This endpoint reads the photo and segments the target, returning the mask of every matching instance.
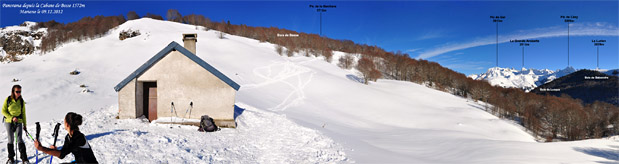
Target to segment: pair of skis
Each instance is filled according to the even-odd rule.
[[[54,138],[53,144],[55,147],[58,134],[59,128],[61,124],[59,123],[58,122],[55,126],[54,131],[52,135]],[[36,122],[36,140],[38,140],[40,143],[39,137],[40,139],[40,130],[41,130],[39,122]],[[38,150],[36,150],[36,164],[40,163],[39,162],[38,155]],[[28,136],[29,136],[34,142],[35,138],[32,137],[28,131],[25,131]],[[51,164],[53,159],[53,155],[52,157],[51,155],[49,163]]]

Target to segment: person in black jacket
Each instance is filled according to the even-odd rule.
[[[35,141],[35,145],[36,149],[43,152],[57,157],[62,159],[71,152],[74,155],[75,159],[74,163],[98,163],[95,157],[91,147],[86,138],[79,130],[78,126],[82,124],[82,116],[72,112],[70,112],[65,116],[64,125],[68,133],[65,139],[64,145],[61,150],[57,150],[55,146],[51,146],[50,148],[43,147],[38,140]]]

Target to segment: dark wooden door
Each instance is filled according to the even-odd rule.
[[[149,87],[148,90],[148,118],[151,122],[152,121],[157,119],[157,88],[155,87]]]

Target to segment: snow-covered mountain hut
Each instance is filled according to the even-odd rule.
[[[123,119],[128,118],[136,118],[144,116],[151,121],[164,117],[170,117],[198,119],[203,115],[208,115],[213,118],[216,124],[221,127],[235,127],[234,114],[234,110],[235,96],[240,86],[218,70],[195,55],[196,51],[197,34],[183,34],[184,47],[173,41],[113,88],[118,92],[119,112],[119,118]],[[188,108],[192,112],[185,114]],[[166,123],[167,119],[162,121]]]

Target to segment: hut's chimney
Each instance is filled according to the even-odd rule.
[[[194,55],[196,54],[196,50],[197,34],[193,33],[194,34],[183,34],[183,36],[184,48],[188,50],[194,54]]]

